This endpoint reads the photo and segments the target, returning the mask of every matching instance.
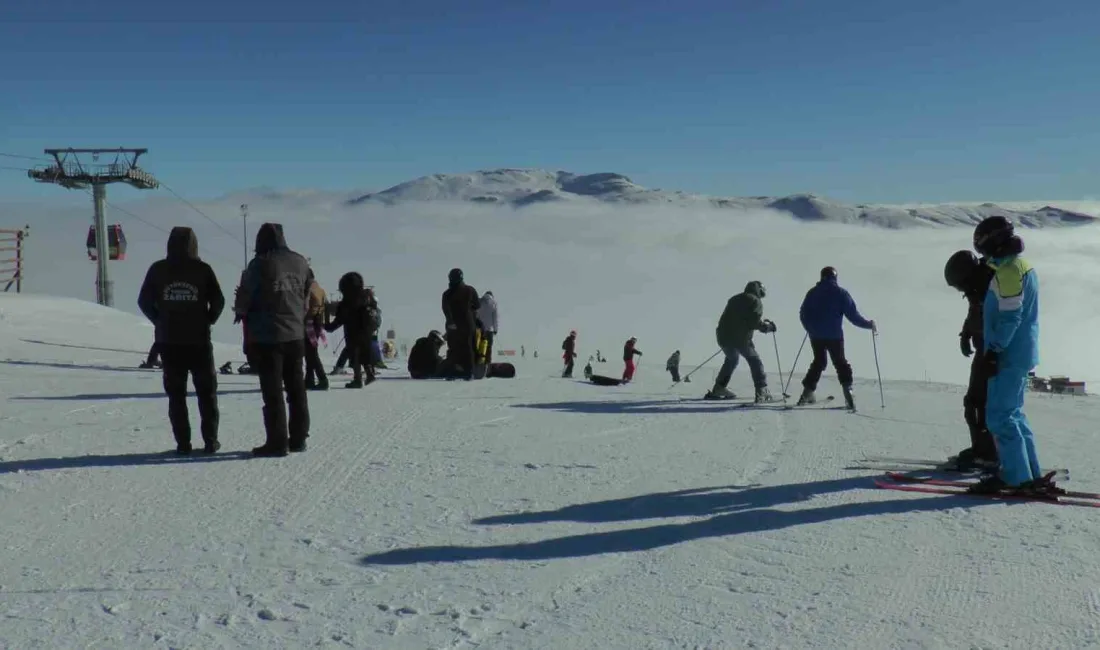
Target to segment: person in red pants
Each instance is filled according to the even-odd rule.
[[[641,356],[643,353],[635,347],[637,341],[636,337],[631,337],[624,346],[623,355],[625,366],[623,377],[624,384],[632,380],[635,370],[634,355]]]

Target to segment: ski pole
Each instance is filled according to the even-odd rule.
[[[686,381],[693,374],[704,366],[712,360],[719,354],[722,352],[721,348],[717,351],[706,360],[688,373],[682,379],[682,381]],[[678,382],[671,385],[668,390],[670,390],[676,386]]]
[[[340,349],[343,345],[345,341],[346,337],[341,339],[340,343],[334,348],[333,353],[334,355],[338,354],[338,353]]]
[[[785,385],[783,391],[786,394],[789,388],[789,384],[793,379],[793,371],[797,366],[797,362],[803,349],[805,344],[808,339],[808,331],[804,336],[802,343],[799,348],[798,352],[796,353],[796,357],[792,366],[792,372],[789,374]]]
[[[781,384],[783,383],[783,372],[781,366],[780,356],[778,346],[776,331],[772,331],[773,339],[777,361],[777,368],[779,372],[780,376]],[[789,397],[784,389],[782,396],[784,401]]]
[[[874,354],[876,369],[880,391],[881,406],[884,410],[885,406],[884,393],[877,351],[877,331],[872,331],[872,338]]]

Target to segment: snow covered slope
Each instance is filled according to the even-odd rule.
[[[692,400],[713,377],[715,363],[673,391],[657,360],[643,360],[635,385],[609,389],[557,378],[557,359],[517,359],[518,379],[452,383],[408,381],[396,370],[365,390],[311,393],[312,433],[308,452],[279,459],[251,459],[244,452],[263,441],[258,388],[252,377],[221,377],[221,454],[174,457],[159,374],[133,368],[135,353],[145,350],[149,332],[134,317],[71,301],[0,295],[0,549],[0,648],[497,648],[634,650],[656,648],[1084,648],[1100,644],[1095,622],[1100,568],[1094,560],[1100,513],[1091,509],[888,492],[871,487],[873,471],[844,469],[865,454],[941,458],[966,444],[959,385],[887,381],[884,411],[875,382],[859,381],[860,415],[822,408],[786,411]],[[1074,488],[1100,491],[1097,400],[1030,396],[1028,405],[1044,465],[1071,467]],[[742,394],[750,387],[743,367],[730,387]],[[620,365],[611,362],[596,371],[617,375]],[[820,394],[840,394],[828,377]],[[237,352],[219,349],[219,363]]]
[[[1065,207],[1043,205],[1026,208],[989,203],[898,206],[884,205],[850,205],[834,202],[808,193],[783,197],[752,197],[722,198],[643,188],[622,174],[604,173],[582,175],[564,171],[550,171],[538,169],[497,169],[461,174],[439,174],[418,178],[375,193],[369,193],[349,200],[350,204],[378,203],[386,205],[398,205],[416,202],[467,202],[525,207],[534,204],[567,201],[597,201],[609,203],[652,206],[713,207],[743,210],[774,210],[804,221],[821,221],[839,223],[858,223],[891,228],[943,225],[973,225],[987,216],[1001,214],[1026,227],[1092,224],[1096,219],[1095,215]]]

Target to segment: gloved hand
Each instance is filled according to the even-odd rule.
[[[987,378],[995,376],[998,372],[999,361],[997,352],[991,349],[985,351],[982,355],[979,362],[982,371],[985,377]]]
[[[242,315],[236,313],[233,321],[233,325],[238,324],[242,321]]]
[[[970,336],[964,333],[960,333],[960,349],[963,356],[970,357],[973,353]]]
[[[762,323],[761,328],[762,333],[772,333],[777,331],[777,327],[773,321],[765,319]]]

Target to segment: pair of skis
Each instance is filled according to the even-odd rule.
[[[1058,505],[1072,505],[1090,507],[1100,507],[1100,493],[1067,490],[1062,494],[1048,497],[1031,495],[1004,493],[985,494],[968,492],[967,489],[976,484],[972,481],[954,480],[915,476],[904,473],[906,465],[909,470],[942,471],[962,474],[966,473],[950,467],[951,459],[947,461],[890,457],[865,457],[866,469],[888,469],[883,477],[874,479],[875,485],[880,488],[912,492],[961,496],[999,500],[1032,501],[1050,503]],[[1069,470],[1065,468],[1043,469],[1043,472],[1052,479],[1069,480]],[[894,467],[875,467],[875,465],[891,465]]]
[[[925,477],[915,477],[897,472],[887,472],[884,478],[875,478],[874,482],[877,487],[903,491],[950,495],[1000,500],[1039,502],[1057,505],[1068,505],[1100,508],[1100,494],[1096,493],[1068,490],[1061,494],[1046,496],[1006,493],[971,493],[966,490],[976,483],[968,481],[940,479]]]

